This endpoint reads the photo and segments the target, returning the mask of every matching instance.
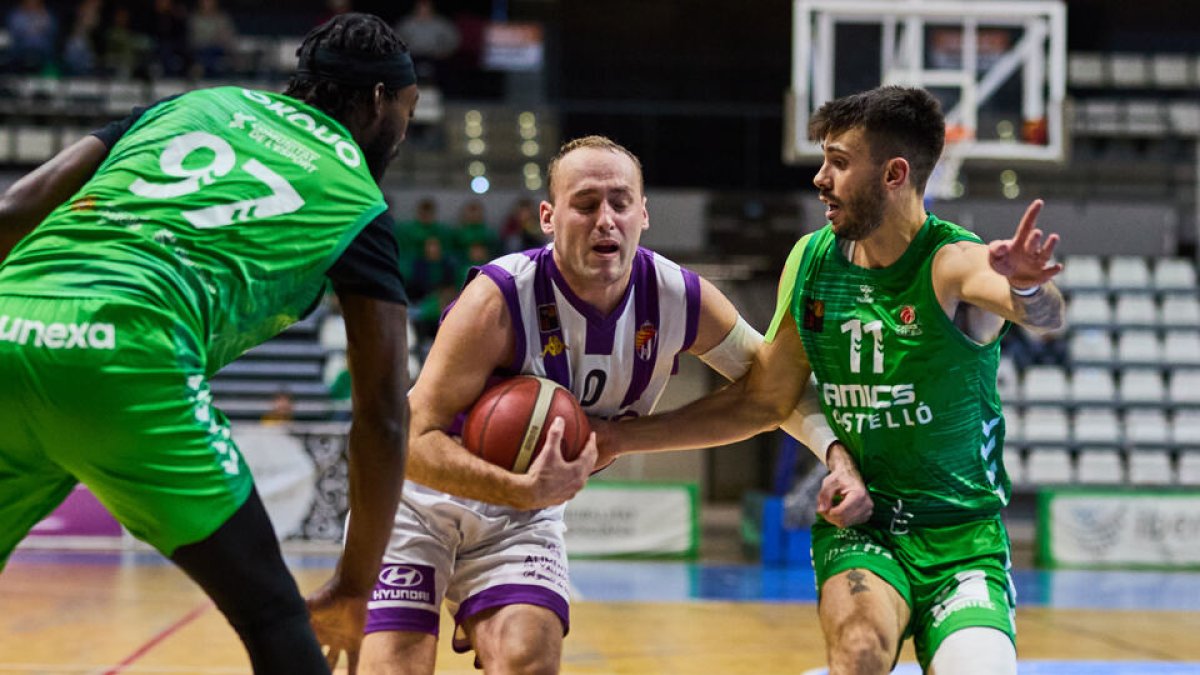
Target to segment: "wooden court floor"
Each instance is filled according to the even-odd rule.
[[[24,559],[18,554],[0,578],[0,674],[249,673],[249,666],[235,635],[208,601],[181,573],[169,566]],[[565,644],[563,673],[581,675],[679,673],[746,675],[799,674],[823,665],[823,646],[812,603],[700,601],[679,602],[585,601],[573,605],[573,629]],[[1102,661],[1200,661],[1200,613],[1175,611],[1073,610],[1030,606],[1017,613],[1021,658]],[[470,656],[454,654],[444,640],[439,657],[438,673],[475,673]],[[326,570],[302,568],[296,572],[303,589],[313,588],[326,578]],[[448,621],[443,617],[443,635],[449,635]],[[914,660],[907,648],[901,662]]]

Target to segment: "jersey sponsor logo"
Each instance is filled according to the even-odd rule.
[[[382,568],[375,588],[372,594],[372,601],[409,601],[430,604],[434,604],[434,568],[427,565],[388,564]]]
[[[804,312],[802,325],[805,330],[816,332],[823,332],[823,322],[825,313],[824,302],[821,300],[813,298],[804,298]]]
[[[954,574],[958,584],[950,587],[939,596],[930,611],[934,618],[932,628],[937,628],[948,618],[953,614],[961,610],[973,608],[995,611],[996,607],[989,594],[986,573],[981,570],[968,570]]]
[[[916,401],[914,384],[876,385],[821,383],[823,403],[830,408],[831,419],[849,433],[861,433],[865,430],[892,429],[927,425],[933,421],[933,411],[927,404]],[[846,410],[846,408],[856,408],[861,410]]]
[[[656,327],[648,321],[645,321],[635,334],[635,352],[640,359],[644,361],[648,361],[652,358],[657,332]]]
[[[65,323],[57,322],[46,324],[41,321],[5,315],[0,315],[0,341],[54,350],[65,349],[87,349],[112,350],[116,348],[116,327],[110,323]]]
[[[344,138],[323,124],[318,124],[313,117],[281,101],[276,101],[261,92],[243,89],[243,94],[246,98],[264,106],[266,110],[295,126],[306,131],[318,140],[333,148],[338,159],[349,168],[358,168],[362,163],[362,156],[356,144]]]
[[[905,305],[899,310],[898,315],[900,324],[895,327],[895,332],[899,335],[907,337],[915,337],[922,334],[915,307],[911,305]]]
[[[563,341],[556,335],[550,336],[542,350],[541,355],[543,358],[547,356],[557,357],[566,351],[567,347]]]
[[[537,306],[539,331],[543,333],[549,333],[560,329],[560,322],[558,317],[556,304],[551,303],[539,305]]]

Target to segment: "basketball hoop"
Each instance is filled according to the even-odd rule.
[[[942,156],[927,181],[926,197],[935,200],[950,200],[960,198],[964,192],[964,186],[958,178],[962,164],[973,148],[975,139],[974,129],[960,124],[948,124],[946,128],[945,141]]]

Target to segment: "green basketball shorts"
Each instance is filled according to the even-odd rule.
[[[913,636],[918,661],[926,669],[941,642],[954,631],[968,627],[991,627],[1002,631],[1015,641],[1015,591],[1010,574],[1010,548],[1007,533],[999,515],[961,524],[910,528],[903,534],[894,534],[885,528],[869,524],[841,530],[819,518],[812,528],[812,552],[818,590],[833,576],[851,569],[863,569],[871,572],[896,589],[909,606],[912,615],[904,637]]]
[[[208,537],[240,507],[252,489],[252,478],[232,440],[227,419],[212,406],[201,344],[181,323],[163,312],[109,299],[0,296],[0,469],[0,567],[23,536],[63,500],[77,481],[83,483],[130,532],[168,556],[180,546]]]

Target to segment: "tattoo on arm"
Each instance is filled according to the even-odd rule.
[[[865,584],[866,576],[862,571],[856,570],[851,570],[848,574],[848,579],[850,583],[850,593],[853,595],[863,592],[867,592],[871,589]]]
[[[1063,297],[1057,288],[1048,284],[1043,286],[1038,292],[1031,296],[1026,297],[1013,295],[1015,305],[1021,316],[1021,324],[1032,328],[1050,330],[1061,328],[1063,323],[1064,305]]]

